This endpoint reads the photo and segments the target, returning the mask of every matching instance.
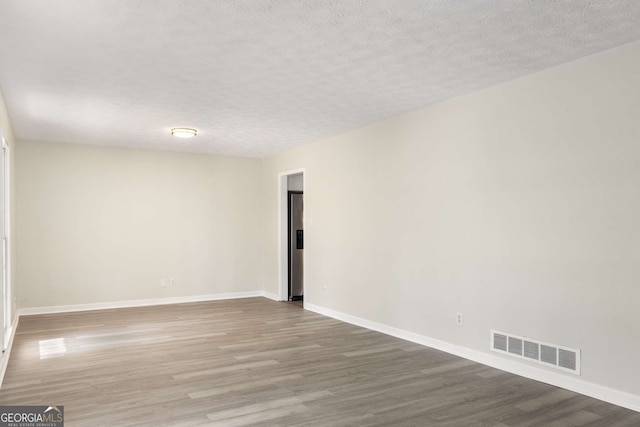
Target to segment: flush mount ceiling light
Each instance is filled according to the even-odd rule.
[[[181,138],[191,138],[196,136],[197,135],[197,131],[196,129],[188,128],[173,128],[170,133],[174,136]]]

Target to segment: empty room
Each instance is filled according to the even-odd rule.
[[[0,0],[0,217],[2,244],[0,426],[463,426],[640,426],[640,81],[640,1],[379,0]]]

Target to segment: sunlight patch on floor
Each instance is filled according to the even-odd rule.
[[[43,340],[39,341],[39,345],[40,359],[46,359],[50,358],[63,356],[67,351],[66,345],[64,339],[65,338],[54,338],[56,339]]]

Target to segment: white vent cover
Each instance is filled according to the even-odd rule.
[[[580,350],[548,343],[498,331],[491,330],[491,349],[497,352],[532,361],[576,374],[580,376]]]

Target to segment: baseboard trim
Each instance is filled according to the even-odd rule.
[[[69,305],[44,307],[22,308],[18,310],[19,316],[23,316],[72,312],[98,310],[133,307],[137,307],[172,304],[209,301],[230,299],[234,299],[256,297],[268,297],[264,291],[251,291],[247,292],[239,292],[204,295],[147,299],[100,303]]]
[[[4,378],[8,365],[10,357],[14,339],[16,331],[18,327],[19,319],[19,315],[16,315],[13,324],[9,337],[7,348],[5,352],[2,356],[0,363],[0,389],[2,386]]]
[[[276,301],[281,301],[281,300],[278,295],[270,292],[264,291],[263,290],[262,295],[263,297]]]
[[[578,378],[544,370],[538,367],[519,362],[506,359],[494,354],[486,353],[432,338],[340,312],[332,309],[305,302],[304,308],[310,311],[348,323],[392,336],[432,348],[527,378],[542,382],[627,408],[635,411],[640,412],[640,396],[593,383]]]

